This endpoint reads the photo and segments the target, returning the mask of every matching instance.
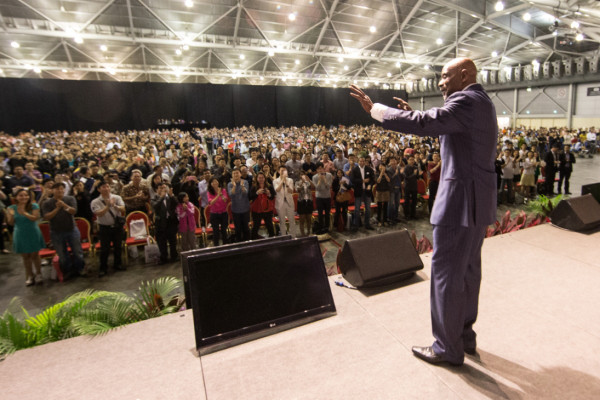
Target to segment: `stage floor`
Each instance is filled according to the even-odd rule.
[[[477,325],[479,358],[467,357],[463,367],[432,366],[412,356],[411,346],[431,344],[429,301],[430,254],[422,256],[426,268],[409,281],[377,291],[363,292],[339,287],[331,283],[338,314],[333,317],[198,358],[194,353],[193,318],[189,311],[131,325],[99,338],[80,337],[18,352],[0,364],[1,399],[210,399],[473,399],[489,398],[516,399],[599,399],[600,395],[600,295],[599,231],[589,235],[565,231],[548,224],[485,240],[483,251],[483,278],[480,302],[480,315]]]

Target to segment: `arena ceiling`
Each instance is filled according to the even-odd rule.
[[[435,78],[444,63],[457,56],[473,58],[481,69],[499,69],[510,66],[580,57],[597,58],[599,54],[600,32],[600,1],[516,0],[493,1],[475,0],[304,0],[283,1],[265,0],[1,0],[0,5],[0,77],[127,81],[180,82],[225,84],[345,86],[355,80],[361,85],[390,87],[421,79]]]

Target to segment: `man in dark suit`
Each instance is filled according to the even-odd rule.
[[[432,346],[412,348],[414,355],[432,364],[446,362],[460,366],[464,361],[464,353],[476,354],[476,335],[473,329],[478,310],[478,301],[481,277],[481,251],[486,227],[496,220],[496,205],[497,191],[494,164],[498,130],[496,113],[493,103],[480,84],[476,83],[477,68],[471,59],[462,58],[450,61],[442,70],[439,86],[445,101],[443,106],[425,111],[413,111],[404,100],[396,98],[399,110],[379,104],[373,104],[369,97],[358,87],[351,85],[352,96],[359,100],[363,108],[383,124],[384,129],[424,136],[439,137],[442,162],[440,184],[430,219],[433,226],[433,239],[434,250],[431,269],[431,314],[433,335],[435,340]]]
[[[375,179],[375,174],[373,169],[366,165],[365,157],[359,157],[358,165],[354,166],[350,174],[350,179],[354,189],[355,203],[355,209],[352,229],[356,230],[360,224],[360,209],[361,203],[365,205],[364,218],[364,225],[367,230],[371,230],[375,229],[371,226],[370,221],[371,189]]]
[[[157,195],[156,199],[152,201],[152,205],[154,212],[156,238],[160,253],[160,263],[165,264],[168,260],[167,243],[170,248],[171,261],[177,260],[177,243],[178,219],[176,213],[177,200],[173,193],[172,189],[168,183],[161,183],[157,189]]]
[[[559,172],[559,176],[558,193],[560,194],[564,181],[564,194],[572,194],[569,190],[569,181],[571,174],[573,170],[573,164],[576,163],[576,159],[570,151],[570,145],[566,144],[568,145],[564,145],[564,152],[560,154],[559,161],[560,159]]]
[[[418,188],[418,169],[415,163],[415,157],[412,155],[408,155],[407,164],[404,168],[404,173],[403,171],[405,185],[404,190],[405,201],[404,206],[404,214],[406,219],[408,220],[416,218],[416,211]]]
[[[560,146],[558,141],[554,141],[551,148],[551,151],[547,153],[544,159],[545,163],[545,187],[546,195],[549,196],[554,195],[554,184],[557,172],[559,172],[560,164],[560,154],[559,152]],[[560,188],[560,181],[559,183],[559,190]]]

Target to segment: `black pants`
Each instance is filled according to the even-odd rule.
[[[388,218],[388,208],[389,202],[377,202],[377,212],[378,222],[381,224],[387,222]]]
[[[322,198],[316,197],[316,201],[318,216],[318,220],[321,232],[329,231],[330,222],[331,202],[331,198]]]
[[[546,170],[545,178],[545,182],[546,196],[551,196],[554,192],[555,173],[554,171],[550,172]]]
[[[561,170],[559,173],[558,193],[561,193],[561,189],[563,186],[563,180],[564,182],[564,193],[568,193],[569,191],[569,181],[571,174],[571,170]]]
[[[228,215],[227,211],[222,213],[211,213],[209,219],[210,217],[210,223],[213,229],[213,240],[214,246],[219,246],[219,240],[222,238],[223,244],[227,243],[227,237]]]
[[[340,223],[340,222],[341,220],[342,225],[342,227],[345,227],[347,222],[348,208],[348,201],[342,202],[337,202],[336,200],[335,205],[335,212],[334,221],[336,225]],[[340,214],[342,219],[340,220],[340,219]]]
[[[1,209],[0,214],[0,251],[5,249],[4,238],[3,230],[3,226],[5,218],[5,214],[4,216],[5,211]]]
[[[100,271],[107,272],[107,267],[108,259],[111,247],[111,243],[113,244],[114,252],[114,267],[120,267],[122,263],[121,256],[121,252],[123,237],[123,228],[105,225],[100,225],[98,234],[100,239],[101,248],[100,255]]]
[[[170,248],[170,252],[171,260],[174,261],[177,257],[177,234],[178,224],[170,224],[164,229],[159,229],[157,226],[155,230],[157,243],[160,253],[160,261],[165,263],[168,259],[168,247]]]
[[[258,235],[258,231],[261,225],[261,221],[264,220],[265,224],[269,237],[274,237],[275,233],[272,218],[273,220],[273,212],[268,212],[260,213],[252,212],[252,218],[253,224],[251,237],[255,239]]]
[[[405,217],[408,218],[415,218],[416,216],[417,193],[417,191],[415,190],[408,190],[406,191],[405,192],[405,198],[404,209]]]
[[[236,242],[238,242],[250,240],[249,222],[250,216],[248,211],[244,213],[233,213],[233,217],[235,229],[235,236]]]

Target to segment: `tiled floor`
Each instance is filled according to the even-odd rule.
[[[181,269],[178,263],[173,263],[162,266],[144,265],[143,258],[130,261],[127,271],[110,274],[102,278],[96,277],[97,261],[88,256],[87,263],[92,272],[88,278],[79,278],[63,283],[48,281],[41,285],[26,288],[23,267],[19,256],[12,255],[0,255],[0,313],[4,310],[14,296],[20,297],[23,305],[29,312],[37,312],[47,306],[62,300],[70,294],[89,288],[103,290],[131,292],[138,289],[140,282],[168,275],[181,278]],[[571,181],[573,196],[580,194],[582,184],[600,182],[600,154],[592,159],[578,159]],[[325,264],[330,271],[335,270],[335,262],[339,246],[343,245],[345,239],[377,234],[377,231],[362,230],[352,233],[348,231],[342,233],[334,232],[331,235],[332,240],[322,242]],[[424,235],[432,240],[432,228],[429,222],[427,211],[419,210],[420,218],[390,227],[381,228],[381,232],[393,229],[407,229],[415,232],[418,238]],[[524,206],[501,206],[497,207],[499,219],[509,209],[514,213]]]

